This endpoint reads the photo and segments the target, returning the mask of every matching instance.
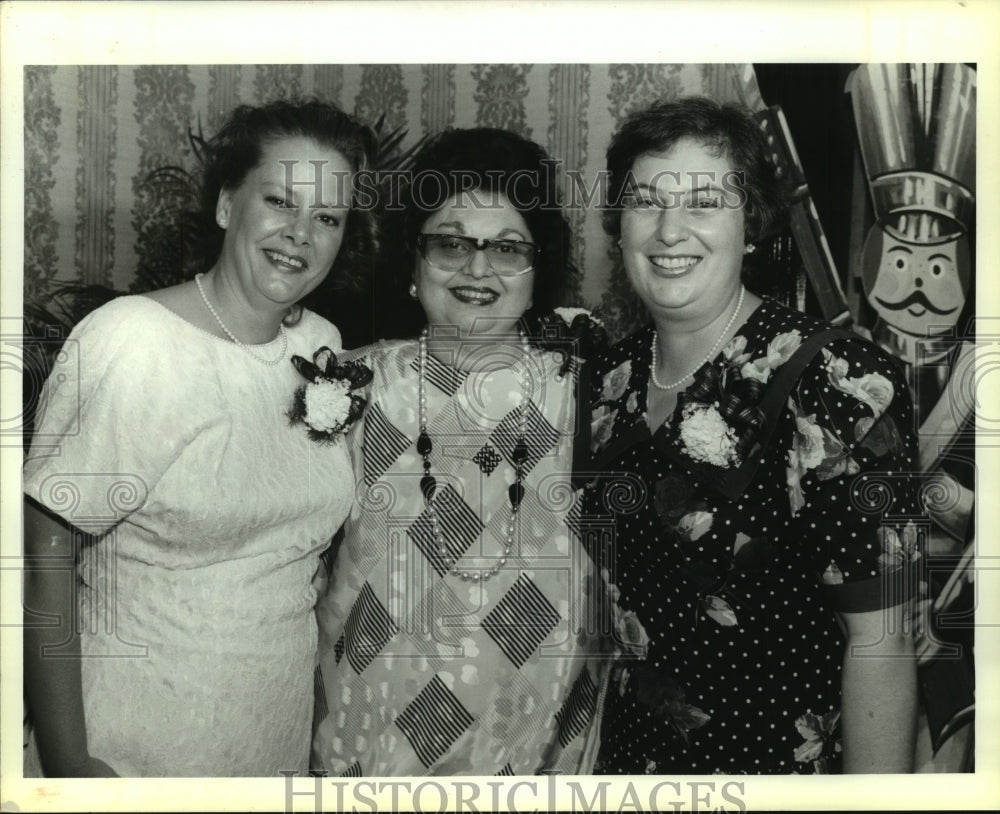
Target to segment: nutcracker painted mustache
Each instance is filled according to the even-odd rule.
[[[955,326],[965,306],[973,273],[967,234],[975,219],[976,71],[961,64],[869,64],[858,67],[848,82],[876,219],[866,238],[862,258],[862,282],[865,295],[879,318],[872,330],[873,338],[905,361],[920,413],[926,415],[948,380],[949,366],[944,358],[954,346]]]

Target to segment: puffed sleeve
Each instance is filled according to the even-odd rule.
[[[177,381],[158,374],[156,364],[158,342],[154,326],[142,318],[142,306],[123,298],[97,309],[78,324],[64,344],[41,391],[31,449],[23,468],[24,494],[82,530],[99,536],[143,505],[163,473],[179,455],[187,440],[163,431],[163,417],[176,408]]]
[[[344,361],[347,354],[352,353],[343,349],[342,337],[338,327],[325,318],[307,309],[303,309],[300,326],[308,337],[306,345],[314,351],[324,346],[333,351],[337,356],[338,361]]]
[[[824,348],[804,371],[787,404],[793,424],[786,454],[787,487],[793,517],[791,530],[795,540],[803,540],[836,610],[862,613],[906,601],[916,590],[916,568],[925,531],[918,500],[920,481],[912,401],[899,365],[881,349],[860,339],[838,339]]]

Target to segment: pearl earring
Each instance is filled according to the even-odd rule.
[[[745,245],[745,254],[751,254],[757,249],[754,243],[750,243]]]
[[[217,222],[219,227],[225,229],[228,225],[228,217],[221,215],[217,218]]]
[[[411,283],[408,290],[409,292],[409,296],[414,299],[417,299],[417,288],[415,283]]]

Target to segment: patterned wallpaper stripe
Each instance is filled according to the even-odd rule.
[[[180,207],[190,205],[180,192],[161,184],[153,185],[146,181],[150,172],[167,164],[190,166],[191,161],[187,135],[188,128],[194,119],[192,103],[195,90],[188,66],[141,66],[135,70],[135,121],[139,124],[138,143],[141,150],[138,169],[132,180],[135,197],[132,224],[137,237],[135,247],[140,262],[133,285],[134,291],[161,287],[177,273],[177,247],[172,225]]]
[[[58,148],[54,155],[54,184],[51,191],[54,216],[59,225],[55,242],[56,266],[52,273],[55,278],[82,279],[82,272],[75,264],[76,244],[76,198],[77,192],[75,150],[77,138],[77,124],[81,100],[79,94],[78,70],[72,66],[60,66],[53,76],[53,89],[61,111],[60,121],[57,128]]]
[[[342,107],[343,66],[337,65],[318,65],[313,68],[314,79],[313,92],[315,96],[321,100],[336,103]]]
[[[567,185],[565,171],[584,167],[587,162],[587,112],[589,97],[590,67],[585,64],[553,65],[549,70],[548,87],[549,113],[548,142],[547,147],[550,155],[560,161],[564,195],[564,204],[568,204],[567,214],[573,234],[572,259],[579,269],[583,268],[585,210],[579,206],[573,206],[573,192]],[[575,302],[582,302],[581,280],[573,293]]]
[[[403,115],[407,134],[401,146],[405,148],[418,138],[424,130],[421,124],[425,111],[425,100],[423,92],[424,79],[422,65],[401,65],[402,84],[405,90],[407,99]]]
[[[455,67],[451,65],[425,65],[422,70],[423,75],[421,117],[421,126],[424,133],[436,133],[442,131],[454,123],[455,111]]]
[[[354,110],[355,115],[366,123],[374,125],[384,114],[385,118],[384,133],[407,124],[405,112],[409,96],[403,81],[403,72],[399,65],[363,65],[360,89],[355,99]]]
[[[211,109],[210,98],[210,66],[204,65],[190,66],[188,74],[193,87],[193,94],[191,100],[191,120],[184,128],[184,138],[185,146],[188,145],[187,131],[189,126],[196,134],[200,125],[204,134],[209,134],[209,113]],[[193,168],[196,164],[196,159],[189,162]],[[191,158],[195,159],[192,151]]]
[[[477,106],[475,121],[477,126],[504,128],[533,139],[532,130],[526,123],[525,98],[529,94],[528,75],[533,66],[522,64],[482,64],[473,66],[473,77],[476,84],[476,88],[473,99]]]
[[[59,151],[58,129],[61,119],[61,108],[56,104],[53,81],[56,68],[49,66],[26,66],[24,70],[24,105],[25,109],[24,148],[25,169],[24,174],[25,218],[24,262],[25,294],[44,288],[45,283],[56,275],[58,260],[55,245],[59,232],[59,224],[54,216],[51,192],[55,184],[55,167]]]
[[[607,100],[611,87],[611,78],[607,65],[591,66],[590,75],[586,138],[587,161],[583,169],[584,178],[589,188],[593,186],[604,169],[606,149],[612,133],[614,123],[608,113]],[[582,294],[584,301],[592,305],[597,304],[607,284],[610,268],[607,256],[607,240],[601,225],[600,213],[594,205],[585,210],[585,240],[582,252],[582,267],[585,271]]]
[[[261,65],[257,67],[254,83],[254,102],[260,103],[278,99],[289,99],[303,96],[303,65]]]
[[[117,121],[114,114],[117,102],[119,70],[117,66],[83,66],[78,69],[79,100],[76,147],[77,155],[76,187],[75,266],[79,277],[87,283],[112,285],[114,260],[115,162],[117,134]]]
[[[546,146],[551,119],[550,104],[550,89],[549,82],[551,66],[544,64],[528,66],[526,77],[528,92],[524,98],[525,119],[532,138],[541,145]]]
[[[727,75],[725,71],[716,70],[716,66],[710,65],[704,65],[702,68],[702,79],[705,92],[715,98],[721,100],[727,99],[731,88],[731,78]]]
[[[232,109],[242,102],[238,90],[241,78],[241,66],[235,65],[217,65],[209,67],[209,91],[208,116],[205,124],[207,136],[215,133],[222,127]]]
[[[138,128],[135,118],[137,90],[135,80],[136,66],[121,66],[119,70],[119,82],[118,99],[115,110],[118,132],[115,166],[116,174],[114,190],[116,204],[113,216],[113,226],[115,234],[113,278],[115,288],[126,291],[132,286],[139,263],[139,258],[136,252],[136,235],[131,221],[135,207],[135,190],[134,179],[138,172],[141,150],[138,140]]]

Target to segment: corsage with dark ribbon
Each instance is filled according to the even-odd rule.
[[[371,382],[374,374],[365,364],[355,361],[338,364],[336,356],[330,348],[325,346],[317,350],[312,362],[294,354],[290,360],[307,382],[295,389],[292,407],[287,414],[292,425],[305,424],[310,439],[322,443],[331,443],[347,432],[351,424],[359,418],[367,403],[367,398],[355,392]]]
[[[572,366],[574,358],[591,359],[609,346],[608,337],[602,321],[594,316],[589,310],[582,308],[560,307],[540,317],[536,338],[532,342],[539,348],[552,351],[563,355],[558,376],[565,376]]]
[[[760,406],[767,383],[771,380],[773,373],[793,357],[802,345],[801,333],[796,329],[774,337],[762,354],[753,359],[746,351],[747,339],[740,335],[735,336],[723,350],[724,365],[707,364],[697,372],[694,383],[679,395],[671,433],[671,444],[699,474],[714,482],[730,470],[739,468],[752,452],[766,423],[766,413]]]
[[[558,307],[538,318],[537,330],[530,331],[532,344],[541,350],[550,352],[559,366],[556,376],[557,380],[561,380],[571,373],[576,379],[576,397],[578,414],[581,418],[573,443],[573,483],[575,488],[581,487],[590,479],[591,431],[590,406],[589,402],[591,361],[608,349],[609,341],[603,322],[587,309],[574,307]]]
[[[739,467],[753,448],[765,421],[764,415],[758,406],[764,386],[758,379],[743,376],[739,366],[727,364],[722,366],[707,365],[699,371],[693,384],[679,395],[673,419],[669,424],[669,451],[698,476],[708,482],[715,482],[733,468]]]

